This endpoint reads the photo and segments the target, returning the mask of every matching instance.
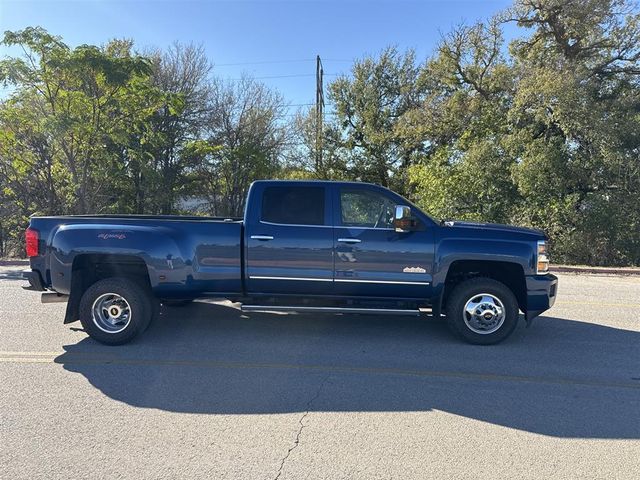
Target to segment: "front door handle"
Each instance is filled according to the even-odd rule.
[[[249,238],[262,241],[266,241],[273,240],[274,237],[273,236],[265,235],[251,235],[251,237]]]
[[[346,243],[350,244],[361,243],[361,240],[356,238],[338,238],[338,242]]]

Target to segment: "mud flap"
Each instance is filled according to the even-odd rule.
[[[544,310],[538,310],[534,311],[528,311],[525,313],[525,317],[527,329],[532,323],[533,319],[540,315]]]
[[[82,279],[80,275],[74,275],[72,280],[71,287],[64,320],[63,324],[69,324],[79,320],[79,308],[81,297],[84,292]]]

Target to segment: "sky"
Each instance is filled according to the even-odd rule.
[[[201,44],[214,64],[213,74],[225,78],[237,78],[246,73],[279,90],[291,104],[292,113],[300,104],[313,103],[315,96],[315,56],[320,55],[323,61],[326,83],[349,70],[354,60],[370,54],[376,54],[389,45],[415,49],[419,61],[433,52],[441,35],[460,23],[469,23],[488,18],[512,4],[511,0],[313,0],[190,0],[80,0],[70,1],[38,0],[0,0],[0,31],[21,29],[28,26],[41,26],[60,37],[72,47],[82,44],[103,44],[113,38],[131,38],[139,50],[148,47],[166,47],[174,42]],[[0,56],[15,52],[0,46]]]

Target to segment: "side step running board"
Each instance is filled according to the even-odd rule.
[[[376,308],[331,307],[296,306],[280,306],[258,305],[242,305],[240,310],[248,312],[254,311],[259,312],[295,312],[304,313],[308,312],[323,313],[341,313],[364,314],[378,314],[401,315],[420,315],[421,311],[417,309],[398,309]]]

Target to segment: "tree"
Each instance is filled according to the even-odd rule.
[[[211,214],[239,216],[249,184],[255,179],[275,177],[367,180],[403,192],[435,216],[523,224],[545,229],[552,238],[554,255],[559,261],[595,264],[640,264],[640,15],[629,0],[515,0],[513,7],[487,22],[459,26],[443,36],[434,54],[419,62],[412,51],[385,48],[379,55],[356,61],[350,75],[340,77],[329,86],[330,112],[323,124],[322,162],[316,152],[314,111],[301,112],[290,122],[286,121],[286,103],[280,94],[249,78],[226,83],[211,76],[211,64],[200,47],[178,45],[140,57],[129,40],[115,40],[101,47],[85,45],[73,49],[39,27],[5,33],[3,43],[21,48],[24,54],[0,60],[0,78],[15,88],[0,104],[0,250],[11,250],[29,214],[101,212],[172,213],[182,209],[179,199],[196,194],[207,199]],[[525,32],[505,47],[503,22],[515,22]]]
[[[2,118],[6,139],[5,147],[14,148],[13,152],[4,151],[5,172],[22,173],[22,177],[34,174],[43,180],[38,184],[45,189],[47,201],[40,203],[50,210],[56,210],[69,202],[74,213],[85,213],[98,210],[105,204],[100,198],[106,194],[108,182],[93,173],[107,161],[104,140],[122,119],[116,115],[113,107],[125,93],[129,83],[137,76],[147,74],[149,66],[144,58],[127,54],[120,56],[112,55],[98,47],[83,45],[72,50],[58,38],[50,35],[41,28],[28,28],[18,32],[6,32],[2,44],[9,46],[20,46],[24,53],[23,58],[8,58],[0,62],[1,79],[17,87],[16,93],[3,104]],[[71,176],[58,183],[56,179],[61,168]],[[14,185],[19,181],[14,175]]]
[[[350,179],[352,174],[347,166],[350,152],[342,143],[342,132],[339,125],[334,121],[323,121],[322,160],[318,156],[318,148],[316,135],[318,119],[314,107],[303,111],[299,111],[295,116],[292,123],[292,143],[286,151],[285,158],[285,174],[287,178],[311,178],[327,180]]]
[[[395,48],[387,48],[376,58],[366,58],[355,63],[351,77],[341,76],[329,86],[329,98],[333,102],[339,124],[342,128],[341,145],[350,151],[348,167],[354,177],[366,181],[371,181],[403,191],[405,185],[403,173],[407,166],[411,164],[412,156],[423,148],[423,143],[409,142],[398,131],[399,120],[405,112],[418,106],[422,97],[422,93],[417,82],[419,71],[413,50],[402,54]]]
[[[631,3],[620,0],[521,0],[508,12],[507,16],[533,32],[528,38],[514,41],[511,48],[518,77],[518,86],[509,115],[514,128],[507,142],[509,149],[519,160],[513,176],[526,199],[517,215],[521,220],[550,230],[560,256],[568,261],[594,264],[640,263],[640,202],[638,198],[640,183],[640,116],[640,14],[632,14]]]
[[[404,133],[416,143],[423,142],[429,146],[408,171],[415,199],[434,215],[440,217],[505,222],[509,220],[512,207],[519,199],[511,177],[511,171],[516,159],[505,151],[503,139],[511,131],[506,119],[514,89],[512,69],[502,54],[503,41],[499,23],[493,21],[487,25],[460,26],[442,38],[436,54],[422,69],[420,79],[426,92],[423,104],[405,114],[403,119]]]
[[[282,121],[286,105],[281,95],[247,76],[238,81],[227,82],[216,80],[212,81],[211,108],[207,123],[207,142],[197,142],[191,145],[192,157],[198,166],[195,171],[202,186],[199,192],[209,198],[211,211],[214,215],[235,216],[242,214],[245,197],[251,181],[262,178],[274,178],[280,170],[280,157],[287,142],[287,127]]]
[[[150,149],[153,153],[148,159],[150,163],[145,180],[139,183],[152,191],[148,193],[149,201],[141,206],[141,210],[166,214],[173,213],[176,195],[185,184],[186,172],[193,166],[189,162],[191,155],[183,155],[184,150],[189,143],[202,138],[211,114],[212,86],[209,76],[212,66],[201,46],[175,44],[165,52],[155,51],[150,53],[152,60],[152,83],[163,95],[163,101],[148,123]]]
[[[117,133],[125,130],[131,121],[118,106],[123,100],[137,94],[147,98],[145,93],[134,87],[149,75],[149,64],[145,58],[131,54],[131,42],[115,41],[104,47],[83,45],[72,49],[43,29],[30,27],[18,32],[4,32],[3,45],[19,47],[23,54],[17,57],[7,57],[0,61],[0,80],[14,87],[12,92],[0,105],[0,181],[4,196],[13,203],[7,210],[13,226],[24,226],[29,214],[88,213],[108,210],[114,205],[114,181],[117,177],[117,159],[107,146]],[[22,228],[15,228],[12,235],[20,235]]]

